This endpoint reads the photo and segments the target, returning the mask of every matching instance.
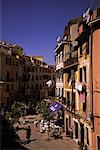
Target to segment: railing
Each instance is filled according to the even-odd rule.
[[[78,63],[78,57],[73,58],[67,59],[66,63],[65,61],[64,64],[64,68],[68,66],[73,64]]]

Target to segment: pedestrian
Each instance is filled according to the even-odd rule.
[[[34,126],[37,127],[38,125],[38,121],[36,119],[34,122]]]
[[[35,121],[36,124],[36,127],[38,127],[38,121],[36,119],[36,123]]]
[[[31,130],[30,126],[28,126],[26,134],[26,137],[29,143],[30,140],[31,132]]]

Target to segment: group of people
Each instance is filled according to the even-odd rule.
[[[60,127],[58,126],[57,126],[54,120],[50,120],[50,122],[46,120],[43,120],[43,118],[40,122],[40,131],[41,133],[48,132],[49,129],[55,129]]]
[[[40,132],[42,133],[46,131],[47,132],[48,132],[49,124],[49,122],[42,119],[40,122]]]
[[[39,124],[40,129],[40,133],[48,132],[52,131],[53,132],[58,131],[56,130],[57,128],[59,132],[60,130],[59,131],[60,127],[55,124],[57,123],[53,120],[49,120],[51,121],[43,120],[43,119],[39,121],[35,120],[33,123],[34,127],[36,127],[37,128]],[[30,141],[31,131],[31,127],[29,126],[25,128],[26,127],[22,128],[24,127],[20,128],[17,126],[16,129],[16,131],[21,130],[21,129],[26,130],[26,138],[28,143]],[[61,132],[60,133],[61,135]]]

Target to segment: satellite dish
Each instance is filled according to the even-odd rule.
[[[55,41],[60,42],[60,37],[57,37],[57,40]]]

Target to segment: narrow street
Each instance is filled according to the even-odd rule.
[[[31,128],[31,136],[30,141],[27,145],[26,138],[26,130],[20,130],[17,132],[22,142],[22,145],[29,150],[57,150],[55,149],[60,150],[79,150],[78,146],[77,145],[73,139],[68,138],[63,135],[63,138],[61,139],[55,139],[57,140],[53,139],[53,138],[48,141],[48,133],[40,133],[39,126],[39,124],[37,128],[35,127],[34,127],[33,123],[28,123],[25,125],[19,125],[19,127],[26,127],[30,126]]]

